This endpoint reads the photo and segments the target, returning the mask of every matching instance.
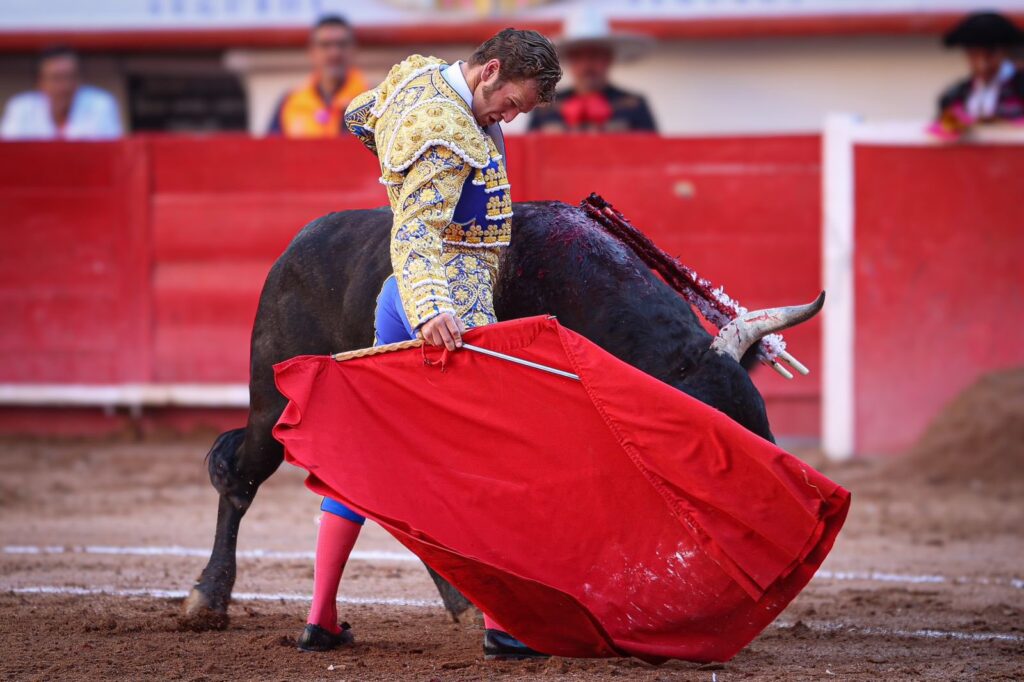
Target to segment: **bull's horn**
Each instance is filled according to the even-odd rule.
[[[738,362],[749,348],[766,335],[773,334],[811,319],[822,309],[826,292],[822,291],[814,302],[805,305],[775,308],[752,311],[738,317],[722,328],[710,347],[720,354],[729,356]]]

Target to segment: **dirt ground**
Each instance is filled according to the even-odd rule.
[[[202,462],[209,441],[76,443],[2,442],[0,455],[0,679],[366,680],[573,679],[707,680],[878,679],[1024,679],[1024,508],[1019,480],[992,482],[965,477],[938,486],[876,461],[824,465],[813,453],[799,453],[855,493],[850,518],[823,570],[779,620],[734,659],[720,666],[673,662],[657,667],[633,660],[551,660],[541,663],[487,663],[482,658],[480,626],[475,622],[452,623],[443,612],[425,570],[379,528],[370,526],[361,538],[342,587],[342,616],[353,624],[358,645],[336,653],[310,654],[295,650],[310,592],[318,499],[304,489],[300,472],[285,465],[262,490],[242,525],[238,582],[228,630],[200,633],[179,630],[177,620],[182,595],[202,567],[212,539],[216,501]]]

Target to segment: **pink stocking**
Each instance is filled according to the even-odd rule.
[[[361,525],[326,511],[322,515],[318,534],[314,575],[314,586],[312,604],[307,622],[321,627],[335,635],[339,632],[337,609],[337,595],[344,568],[361,529]]]
[[[502,632],[506,632],[504,628],[499,624],[487,615],[485,613],[483,616],[485,629],[493,630],[497,630]]]

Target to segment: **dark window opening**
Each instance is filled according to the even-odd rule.
[[[128,76],[129,115],[131,130],[135,132],[206,132],[247,130],[247,103],[241,83],[236,76],[229,74],[201,75],[138,74]]]

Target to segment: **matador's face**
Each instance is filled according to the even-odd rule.
[[[495,59],[486,63],[482,69],[480,82],[473,95],[473,113],[479,125],[483,127],[500,122],[510,123],[518,114],[530,112],[537,104],[537,87],[533,80],[501,80],[500,75],[500,62]]]

